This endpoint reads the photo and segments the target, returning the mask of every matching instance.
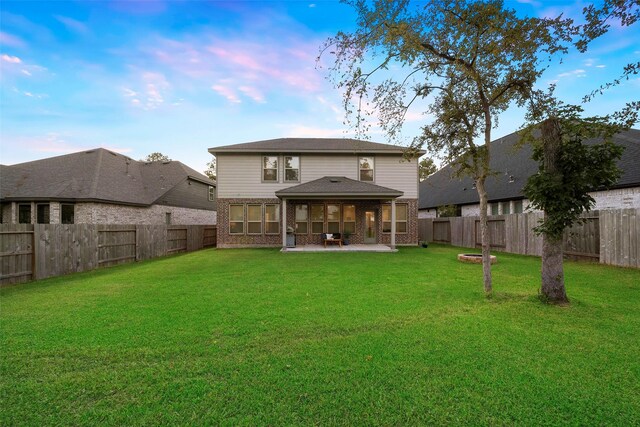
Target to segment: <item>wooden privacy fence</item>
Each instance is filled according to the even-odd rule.
[[[111,225],[77,224],[68,225],[56,224],[0,224],[0,285],[18,283],[76,272],[87,271],[102,267],[149,259],[175,253],[192,251],[216,246],[216,226],[188,225],[173,226],[161,225]]]
[[[640,209],[623,209],[594,211],[583,214],[584,223],[575,225],[564,233],[564,251],[567,256],[572,258],[593,260],[601,263],[620,266],[640,268]],[[511,253],[540,256],[542,251],[542,238],[534,233],[533,229],[543,217],[542,212],[531,213],[489,216],[489,240],[492,248]],[[481,246],[481,235],[478,217],[451,217],[449,218],[432,218],[419,220],[419,237],[421,241],[446,243],[457,246],[475,248]]]

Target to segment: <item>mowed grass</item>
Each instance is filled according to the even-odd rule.
[[[482,293],[481,266],[458,263],[454,257],[461,249],[437,246],[428,248],[405,248],[394,254],[359,253],[283,254],[275,250],[210,250],[1,289],[0,425],[135,425],[148,424],[263,425],[407,425],[414,424],[523,425],[640,425],[640,271],[567,261],[565,268],[570,307],[545,306],[537,298],[540,259],[500,253],[494,270],[495,298],[487,300]]]

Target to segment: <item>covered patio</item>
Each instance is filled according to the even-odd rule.
[[[376,252],[395,252],[396,240],[396,199],[402,196],[404,192],[374,184],[339,176],[326,176],[312,181],[280,190],[275,193],[282,203],[281,227],[283,252],[355,252],[359,251]],[[327,217],[322,216],[318,222],[311,218],[311,229],[303,223],[303,234],[296,230],[296,247],[287,244],[287,232],[297,227],[297,218],[287,218],[288,202],[295,206],[300,204],[314,206],[314,202],[322,210],[326,203]],[[356,234],[350,245],[333,246],[319,245],[319,236],[323,233],[335,233],[342,234],[346,229],[339,211],[346,204],[358,218],[352,217],[351,222],[352,226],[350,234]],[[381,241],[382,222],[380,220],[380,213],[385,202],[389,210],[387,241]],[[329,207],[337,211],[337,219],[329,220]],[[360,234],[354,227],[359,223]],[[294,215],[293,210],[289,215]]]

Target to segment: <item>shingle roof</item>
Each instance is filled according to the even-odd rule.
[[[216,184],[202,174],[177,161],[147,163],[134,160],[128,157],[102,148],[13,165],[0,167],[0,200],[11,200],[47,199],[56,200],[95,200],[140,205],[150,205],[179,183],[189,178],[211,185]]]
[[[498,174],[487,178],[486,185],[489,201],[495,201],[524,198],[522,190],[529,176],[535,174],[538,169],[537,163],[531,159],[532,149],[530,145],[526,144],[521,147],[515,146],[520,137],[516,132],[491,142],[491,156],[490,167]],[[467,176],[461,178],[455,177],[455,169],[449,164],[419,184],[419,209],[428,209],[450,204],[461,205],[478,203],[479,199],[472,179]],[[613,143],[626,147],[622,157],[618,162],[618,167],[624,172],[614,188],[620,188],[640,185],[640,130],[633,129],[613,136]],[[585,144],[594,144],[602,141],[597,139],[586,140]]]
[[[320,197],[338,197],[361,198],[371,198],[386,197],[395,198],[403,195],[403,192],[385,187],[344,177],[330,176],[326,176],[315,180],[280,190],[275,193],[277,197],[307,197],[311,198]]]
[[[385,144],[354,139],[338,138],[280,138],[210,148],[209,152],[213,154],[220,153],[255,152],[263,153],[272,152],[286,152],[295,153],[310,152],[325,153],[329,152],[340,153],[403,153],[405,148],[397,145]]]

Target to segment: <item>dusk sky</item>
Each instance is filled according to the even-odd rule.
[[[208,147],[281,137],[352,137],[354,133],[345,126],[340,94],[327,79],[328,69],[315,66],[321,43],[340,30],[353,30],[356,16],[350,7],[333,1],[302,2],[223,1],[1,1],[0,8],[0,164],[13,164],[102,146],[137,159],[157,150],[202,172],[210,158]],[[640,61],[640,24],[624,29],[616,26],[604,37],[595,42],[586,54],[571,53],[545,73],[539,85],[557,82],[557,94],[566,102],[577,102],[592,89],[617,77],[626,63]],[[606,114],[639,97],[640,78],[635,76],[584,107],[591,114]],[[541,2],[526,0],[506,3],[525,16],[554,16],[561,12],[579,18],[584,2]],[[499,138],[520,128],[523,113],[514,108],[502,117],[494,135]],[[410,114],[403,134],[409,140],[427,118],[417,110]],[[374,129],[371,140],[386,143],[386,137]]]

